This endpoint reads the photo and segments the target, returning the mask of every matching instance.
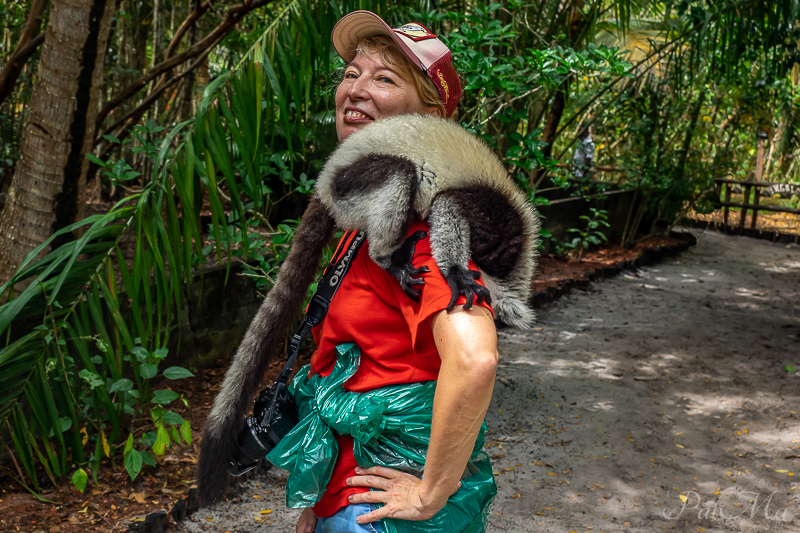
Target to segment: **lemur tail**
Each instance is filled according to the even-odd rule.
[[[197,473],[198,495],[201,503],[205,505],[213,503],[220,498],[228,484],[227,462],[234,448],[237,435],[252,400],[260,385],[274,347],[283,340],[283,335],[299,309],[316,272],[313,266],[319,263],[325,245],[331,237],[335,221],[315,196],[304,213],[301,223],[295,233],[291,251],[281,268],[275,284],[268,294],[248,329],[228,371],[207,420],[203,435]]]

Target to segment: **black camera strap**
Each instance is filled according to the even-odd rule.
[[[294,335],[288,348],[287,361],[276,382],[276,398],[284,390],[293,370],[300,347],[315,326],[322,322],[326,315],[331,301],[341,285],[342,281],[366,236],[363,231],[346,233],[328,265],[307,308],[305,317],[300,327]],[[353,239],[349,237],[354,234]]]

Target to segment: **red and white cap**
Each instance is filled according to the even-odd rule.
[[[410,22],[398,28],[392,28],[376,14],[369,11],[359,10],[344,16],[336,24],[331,34],[332,43],[338,54],[348,63],[354,59],[356,46],[361,40],[380,35],[389,36],[410,60],[429,76],[439,90],[441,100],[444,105],[447,117],[451,116],[455,110],[462,93],[461,84],[452,63],[452,54],[445,44],[423,25],[415,22]]]

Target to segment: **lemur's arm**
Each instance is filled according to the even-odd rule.
[[[404,292],[407,295],[415,301],[419,303],[420,297],[417,287],[425,284],[424,278],[415,277],[431,271],[426,265],[415,269],[413,264],[413,260],[416,244],[427,236],[427,232],[419,230],[407,238],[401,246],[392,254],[388,266],[384,269],[399,281]]]
[[[454,195],[446,192],[439,194],[432,203],[429,218],[431,250],[435,261],[451,290],[451,298],[446,311],[452,311],[458,298],[463,294],[466,298],[465,309],[470,309],[473,303],[491,303],[491,297],[488,289],[476,281],[481,275],[480,271],[469,269],[468,264],[471,254],[470,227]],[[412,263],[415,244],[426,235],[420,230],[408,238],[389,255],[377,258],[373,256],[373,260],[398,280],[406,294],[415,301],[420,301],[417,286],[425,284],[423,279],[414,277],[427,271],[426,267],[415,269]]]
[[[475,281],[481,276],[480,271],[469,270],[468,263],[471,253],[470,226],[457,200],[446,191],[439,194],[432,203],[429,217],[431,252],[451,290],[451,298],[446,311],[452,311],[459,296],[466,295],[465,309],[469,310],[474,303],[491,302],[489,290]]]

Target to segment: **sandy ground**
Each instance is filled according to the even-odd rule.
[[[499,492],[493,507],[489,531],[605,532],[800,531],[800,396],[800,374],[787,371],[786,366],[800,367],[800,248],[707,232],[698,234],[699,246],[667,262],[594,285],[591,291],[574,293],[539,312],[539,323],[532,331],[505,330],[500,333],[501,364],[488,416],[487,452],[492,456]],[[237,499],[199,512],[179,528],[185,532],[293,531],[298,511],[286,510],[282,501],[286,474],[275,469],[248,483]]]

